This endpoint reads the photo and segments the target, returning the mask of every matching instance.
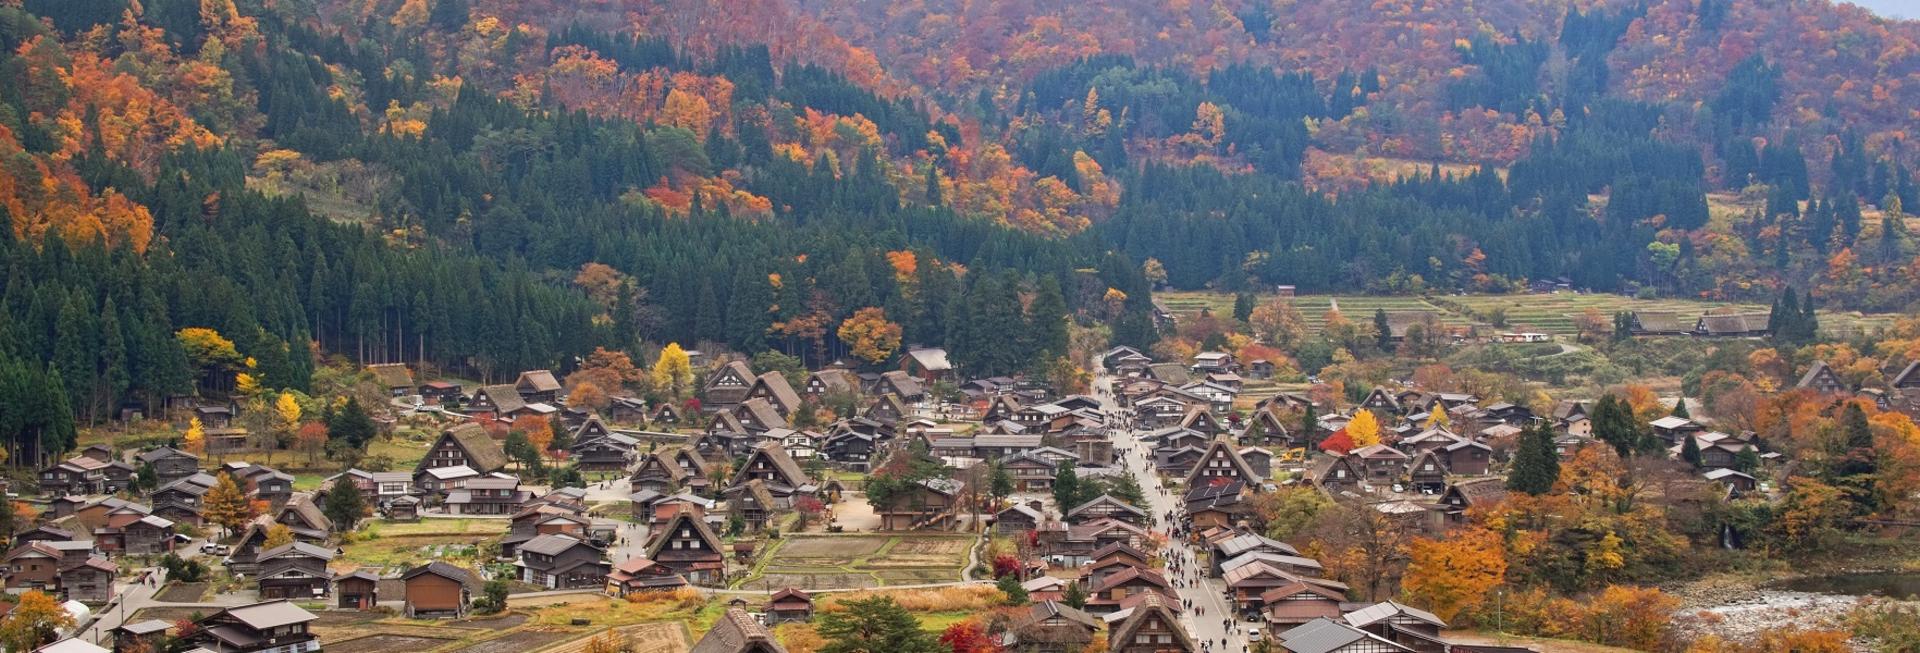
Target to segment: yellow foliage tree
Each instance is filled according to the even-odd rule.
[[[1450,426],[1450,415],[1442,404],[1435,404],[1434,408],[1430,413],[1429,417],[1424,426],[1428,429],[1445,428]]]
[[[55,598],[38,590],[29,590],[20,596],[18,601],[4,620],[0,620],[0,640],[8,651],[31,651],[54,641],[59,638],[59,632],[74,625],[74,617],[63,608]]]
[[[1345,429],[1355,448],[1360,448],[1380,444],[1380,427],[1377,419],[1369,410],[1357,410]]]
[[[669,343],[661,352],[651,370],[651,380],[655,388],[673,397],[682,397],[690,388],[693,376],[689,356],[678,343]]]
[[[874,306],[860,309],[842,323],[837,332],[839,338],[850,346],[852,355],[875,364],[885,361],[899,347],[903,328],[887,319],[883,310]]]
[[[1416,538],[1409,548],[1409,563],[1402,586],[1410,597],[1426,605],[1443,620],[1452,621],[1463,613],[1478,608],[1489,592],[1502,583],[1507,566],[1504,545],[1499,534],[1484,528],[1477,527],[1453,532],[1444,540]]]
[[[291,392],[283,391],[277,398],[274,405],[275,428],[279,433],[291,434],[297,429],[302,415],[302,410],[297,400]]]
[[[285,524],[276,523],[267,530],[265,540],[262,546],[263,550],[271,549],[293,543],[294,537],[290,527]]]
[[[191,417],[183,441],[183,445],[186,451],[198,456],[204,456],[206,445],[204,428],[200,420],[196,417]]]

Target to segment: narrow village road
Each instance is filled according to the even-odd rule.
[[[1181,561],[1181,571],[1166,571],[1169,582],[1176,582],[1178,595],[1190,605],[1184,612],[1183,623],[1197,644],[1216,652],[1248,650],[1246,624],[1233,619],[1233,612],[1223,580],[1205,577],[1199,549],[1171,533],[1176,524],[1165,519],[1170,513],[1177,520],[1183,510],[1179,496],[1169,490],[1149,465],[1152,458],[1151,447],[1139,440],[1130,419],[1115,401],[1113,394],[1113,378],[1102,370],[1095,375],[1094,391],[1109,419],[1109,433],[1114,442],[1116,455],[1122,457],[1144,490],[1148,505],[1143,507],[1155,518],[1156,530],[1169,535],[1167,559]]]

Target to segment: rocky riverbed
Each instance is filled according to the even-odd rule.
[[[1669,590],[1671,594],[1683,600],[1683,606],[1676,614],[1676,623],[1682,631],[1690,636],[1714,635],[1729,641],[1748,641],[1763,630],[1789,625],[1805,628],[1827,628],[1844,630],[1846,617],[1863,602],[1886,601],[1890,599],[1858,595],[1812,592],[1755,586],[1748,581],[1727,578],[1705,580]],[[1861,651],[1871,650],[1866,643],[1856,641],[1854,648]]]

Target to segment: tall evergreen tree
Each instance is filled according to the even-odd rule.
[[[1592,424],[1592,432],[1596,438],[1611,445],[1622,458],[1629,456],[1641,446],[1642,434],[1630,407],[1626,402],[1609,393],[1596,402],[1590,417]]]
[[[1553,442],[1553,429],[1544,421],[1538,421],[1523,431],[1506,482],[1508,490],[1539,496],[1551,491],[1559,476],[1560,470],[1560,459]]]
[[[1373,317],[1373,323],[1376,331],[1377,345],[1381,351],[1388,352],[1393,351],[1390,321],[1383,307],[1378,308]]]

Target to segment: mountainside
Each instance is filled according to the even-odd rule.
[[[1044,364],[1066,354],[1066,334],[1051,326],[1009,347],[997,333],[1009,320],[1111,322],[1118,343],[1151,342],[1151,289],[1294,284],[1304,291],[1504,291],[1562,275],[1583,288],[1766,301],[1797,285],[1828,306],[1904,310],[1920,297],[1920,267],[1901,207],[1917,202],[1905,132],[1920,105],[1919,26],[1817,1],[1544,2],[966,2],[354,0],[18,0],[0,3],[0,202],[9,220],[3,354],[55,364],[82,414],[99,415],[131,396],[149,402],[185,384],[166,333],[203,326],[231,338],[256,375],[282,386],[305,382],[306,344],[366,361],[422,359],[485,377],[497,370],[556,365],[600,346],[709,341],[750,352],[776,348],[821,363],[855,351],[839,331],[869,307],[903,327],[903,343],[942,344],[980,372]],[[1387,180],[1368,170],[1385,165],[1424,172]]]

